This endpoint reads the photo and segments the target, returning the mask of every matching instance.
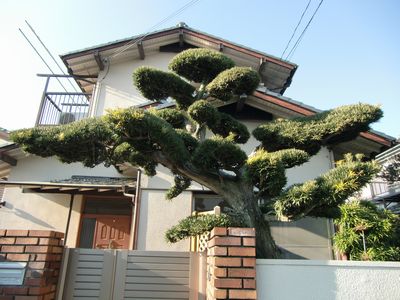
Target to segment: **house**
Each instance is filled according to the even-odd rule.
[[[171,173],[163,167],[158,168],[158,175],[151,178],[142,174],[140,170],[124,165],[119,166],[122,174],[115,169],[100,166],[90,169],[76,163],[65,165],[52,158],[45,159],[24,153],[13,143],[0,147],[0,177],[8,180],[0,182],[5,188],[3,199],[6,203],[0,210],[0,228],[19,229],[50,229],[66,233],[66,245],[70,247],[123,248],[145,250],[189,250],[189,240],[171,245],[164,241],[164,231],[194,211],[209,210],[222,200],[199,184],[194,184],[171,202],[164,200],[164,195],[172,181]],[[295,64],[196,30],[182,23],[175,27],[140,36],[132,37],[68,53],[61,56],[71,76],[81,88],[81,92],[64,93],[49,91],[49,82],[55,78],[65,79],[65,75],[40,75],[46,79],[45,89],[35,125],[48,125],[63,124],[88,117],[102,115],[110,108],[137,106],[145,107],[151,105],[133,86],[131,76],[133,69],[143,65],[166,69],[169,61],[177,53],[188,48],[203,47],[221,51],[241,66],[249,66],[258,71],[262,81],[259,87],[244,103],[235,101],[227,102],[220,110],[234,115],[249,127],[250,131],[261,123],[278,118],[285,118],[316,114],[317,109],[283,96],[285,90],[289,87],[297,68]],[[288,170],[288,185],[316,177],[332,168],[335,161],[348,152],[361,152],[370,158],[393,145],[395,139],[379,133],[371,131],[362,133],[355,140],[340,144],[330,149],[324,148],[305,165]],[[332,224],[328,221],[305,220],[291,225],[275,224],[273,230],[277,243],[294,257],[326,258],[330,245],[329,238],[332,233]],[[242,148],[249,154],[259,143],[252,137]],[[317,255],[313,255],[301,240],[308,240]],[[167,102],[157,108],[173,105]],[[287,236],[286,231],[291,231],[291,237]]]
[[[400,213],[400,181],[389,182],[384,178],[377,176],[360,192],[360,199],[372,201],[382,208],[389,209],[398,214]],[[395,157],[400,155],[400,145],[397,145],[381,153],[376,156],[376,161],[384,167],[386,167],[392,163]]]

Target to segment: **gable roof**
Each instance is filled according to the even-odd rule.
[[[200,31],[189,27],[184,23],[179,23],[177,26],[149,33],[118,40],[67,53],[60,56],[71,75],[80,76],[98,76],[100,71],[105,67],[105,60],[109,61],[111,58],[113,62],[123,61],[127,59],[142,59],[148,54],[160,51],[174,51],[173,49],[166,50],[165,46],[172,45],[176,45],[176,52],[192,47],[196,47],[207,48],[221,51],[226,55],[234,60],[237,65],[244,65],[249,66],[258,71],[265,86],[270,90],[283,94],[286,89],[290,84],[293,76],[297,68],[296,64],[250,48]],[[77,79],[78,83],[85,92],[92,92],[92,84]],[[117,56],[114,55],[126,48],[127,42],[133,45]]]

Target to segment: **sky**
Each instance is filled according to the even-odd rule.
[[[36,73],[50,73],[19,32],[19,27],[38,45],[24,21],[29,22],[52,53],[57,56],[64,53],[139,34],[174,26],[181,21],[198,30],[280,57],[309,0],[199,0],[177,16],[165,19],[190,1],[186,0],[153,0],[141,1],[115,0],[111,1],[99,0],[34,0],[0,0],[0,34],[1,40],[0,55],[2,59],[0,77],[0,126],[10,130],[34,126],[45,79],[36,77]],[[319,10],[290,60],[299,66],[292,83],[283,95],[323,110],[343,105],[361,102],[381,105],[385,116],[371,128],[397,138],[400,137],[399,115],[400,85],[400,32],[400,0],[324,0]],[[294,39],[301,33],[321,0],[312,0]],[[163,25],[154,26],[164,20]]]

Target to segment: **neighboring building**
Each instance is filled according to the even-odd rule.
[[[65,165],[53,158],[45,159],[23,153],[15,144],[0,147],[0,177],[7,177],[8,181],[0,184],[6,187],[4,195],[5,206],[0,209],[0,228],[21,229],[51,229],[67,233],[66,244],[71,247],[96,247],[100,248],[115,247],[146,250],[189,250],[189,240],[170,245],[163,240],[165,230],[196,210],[207,210],[221,201],[201,185],[195,184],[172,201],[165,201],[163,196],[172,183],[171,173],[163,167],[158,168],[158,175],[152,178],[143,175],[136,169],[125,165],[121,166],[122,175],[113,168],[98,166],[92,169],[85,168],[78,163]],[[221,51],[232,59],[240,66],[249,66],[259,72],[262,82],[257,90],[243,103],[230,102],[218,109],[232,114],[248,126],[250,131],[261,123],[278,118],[287,118],[314,114],[319,110],[283,96],[286,89],[290,84],[297,68],[294,64],[269,55],[192,29],[183,24],[143,36],[133,37],[69,53],[61,56],[70,73],[82,89],[82,93],[60,93],[47,91],[48,81],[54,76],[48,76],[45,91],[39,111],[36,125],[49,125],[62,124],[88,117],[102,115],[111,108],[149,105],[148,101],[142,97],[132,84],[132,73],[135,68],[146,65],[166,70],[170,59],[180,51],[194,47],[203,47]],[[316,177],[332,168],[335,160],[347,152],[361,152],[370,157],[392,146],[394,139],[379,133],[370,131],[363,133],[353,141],[341,144],[330,149],[324,148],[305,165],[288,170],[289,184],[298,183]],[[273,231],[279,245],[286,249],[289,257],[327,258],[326,249],[330,248],[331,224],[325,220],[319,221],[302,220],[299,227],[281,224],[274,225]],[[248,154],[259,143],[252,137],[243,147]],[[313,246],[316,250],[314,255],[309,251]],[[312,246],[307,248],[305,240]],[[132,43],[140,38],[140,43]]]
[[[400,214],[400,182],[398,181],[392,183],[388,183],[384,178],[378,176],[361,191],[361,199],[365,200],[369,200],[374,202],[378,205],[383,208],[389,209],[398,214]],[[397,145],[383,152],[376,156],[377,162],[381,164],[383,167],[387,166],[393,162],[394,157],[400,155],[400,145]]]

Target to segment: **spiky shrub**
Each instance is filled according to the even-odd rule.
[[[68,163],[80,161],[89,168],[99,164],[116,165],[126,162],[143,168],[148,175],[155,176],[158,163],[170,169],[174,176],[174,184],[166,194],[166,198],[173,199],[189,186],[192,181],[196,181],[223,197],[231,209],[229,216],[242,220],[240,224],[257,228],[257,256],[262,257],[277,257],[277,250],[270,233],[269,226],[258,204],[262,202],[268,214],[274,213],[283,218],[296,219],[307,215],[324,216],[337,213],[337,206],[369,180],[377,172],[374,164],[348,157],[338,168],[311,181],[284,189],[286,182],[285,169],[303,164],[323,146],[330,146],[340,141],[355,137],[360,131],[367,130],[370,123],[379,119],[383,113],[378,107],[364,104],[346,106],[306,117],[295,118],[290,120],[278,120],[259,126],[252,135],[262,143],[249,158],[238,145],[246,143],[250,136],[247,127],[231,116],[220,112],[212,105],[215,98],[225,101],[252,94],[260,81],[257,72],[249,68],[235,67],[233,61],[219,52],[203,49],[190,49],[175,56],[169,65],[170,73],[148,67],[142,67],[135,70],[133,77],[135,86],[146,98],[156,101],[170,97],[176,101],[177,109],[145,111],[133,108],[112,110],[102,117],[50,128],[37,128],[15,131],[11,137],[28,152],[45,157],[56,155],[61,161]],[[220,220],[205,220],[191,217],[167,233],[168,239],[172,242],[204,231],[215,225],[228,226]],[[196,89],[192,82],[200,83]],[[206,140],[206,129],[210,134]]]
[[[334,237],[334,243],[336,248],[342,253],[348,255],[351,260],[372,260],[395,261],[400,260],[400,221],[399,216],[387,210],[377,208],[373,203],[365,201],[353,201],[340,206],[341,217],[335,220],[338,230]]]

